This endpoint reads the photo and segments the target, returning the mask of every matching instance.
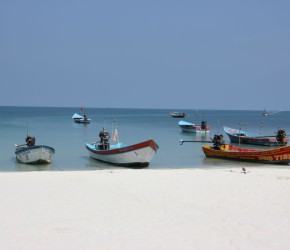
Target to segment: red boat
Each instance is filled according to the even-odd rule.
[[[224,144],[218,147],[213,147],[209,145],[206,145],[202,147],[204,154],[208,157],[227,159],[234,160],[244,161],[248,161],[260,163],[281,164],[288,164],[290,161],[290,146],[281,147],[267,150],[252,149],[246,148],[236,147],[232,145]]]
[[[290,146],[286,146],[267,150],[254,149],[246,148],[236,147],[232,145],[224,144],[223,135],[216,134],[212,140],[214,146],[206,145],[202,147],[204,153],[207,157],[227,159],[231,160],[248,161],[260,163],[281,164],[288,164],[290,161]]]

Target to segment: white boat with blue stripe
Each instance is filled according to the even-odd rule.
[[[91,144],[86,142],[86,147],[91,157],[97,160],[120,166],[138,167],[147,167],[158,149],[158,145],[156,144],[154,140],[149,140],[141,142],[131,145],[125,145],[119,142],[117,144],[113,144],[109,143],[109,138],[110,136],[108,132],[103,130],[99,133],[100,140],[99,142],[95,142]],[[115,130],[114,141],[118,141],[117,136],[117,130]]]
[[[35,145],[35,138],[27,135],[26,140],[26,144],[19,145],[15,144],[15,151],[16,157],[19,162],[26,163],[50,163],[55,152],[55,149],[49,146],[43,145]]]
[[[207,126],[206,121],[202,121],[201,124],[202,125],[196,125],[192,123],[186,121],[181,120],[178,124],[183,132],[198,133],[209,133],[212,127],[211,126]]]
[[[91,119],[87,117],[87,115],[82,116],[76,113],[72,116],[72,118],[75,122],[76,123],[82,123],[87,124],[91,122]]]

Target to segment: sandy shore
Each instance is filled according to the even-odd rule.
[[[0,173],[0,245],[1,249],[147,249],[253,249],[257,250],[274,249],[290,249],[290,167],[287,169],[253,168],[245,175],[239,169],[233,168],[207,170],[199,169],[169,170],[137,170],[125,169],[73,172],[26,172]]]

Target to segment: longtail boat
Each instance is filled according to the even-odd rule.
[[[276,148],[265,150],[245,148],[237,147],[232,145],[224,144],[223,135],[215,135],[213,139],[213,146],[205,145],[202,147],[204,154],[208,157],[225,159],[243,161],[247,161],[260,163],[281,164],[288,164],[290,161],[290,146],[287,146]]]
[[[151,160],[159,147],[153,140],[149,140],[135,144],[131,145],[125,145],[119,142],[115,144],[110,143],[109,140],[110,136],[108,132],[104,130],[99,133],[100,141],[92,143],[86,143],[86,148],[89,152],[90,156],[91,157],[97,160],[109,163],[116,165],[124,166],[137,167],[144,167],[148,166]],[[115,130],[114,137],[113,141],[118,141],[117,136],[118,135],[117,130]]]
[[[187,115],[183,112],[184,113],[176,112],[170,112],[170,116],[174,118],[183,118]]]
[[[228,136],[231,142],[233,143],[250,144],[254,145],[271,146],[286,146],[289,140],[286,136],[285,130],[278,130],[276,134],[277,135],[269,136],[260,136],[256,134],[241,130],[228,127],[224,126],[223,128],[225,132]]]
[[[27,135],[26,140],[25,138],[26,143],[21,145],[19,145],[15,144],[15,154],[18,161],[24,163],[50,163],[53,155],[54,155],[55,151],[55,149],[49,146],[43,145],[35,145],[35,137]]]
[[[180,121],[178,124],[183,132],[200,133],[209,133],[212,127],[207,125],[206,122],[207,121],[202,121],[200,125],[195,125],[195,124],[184,121]]]
[[[76,113],[72,116],[72,120],[73,119],[75,123],[82,123],[86,124],[90,123],[91,119],[87,117],[87,115],[82,116]]]
[[[263,116],[268,116],[269,115],[269,111],[265,109],[264,108],[263,114],[262,112]]]

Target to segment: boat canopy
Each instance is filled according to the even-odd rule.
[[[178,124],[181,126],[195,126],[193,125],[195,124],[191,123],[184,121],[180,121]]]
[[[72,119],[83,119],[83,116],[80,115],[76,113],[72,116]]]

